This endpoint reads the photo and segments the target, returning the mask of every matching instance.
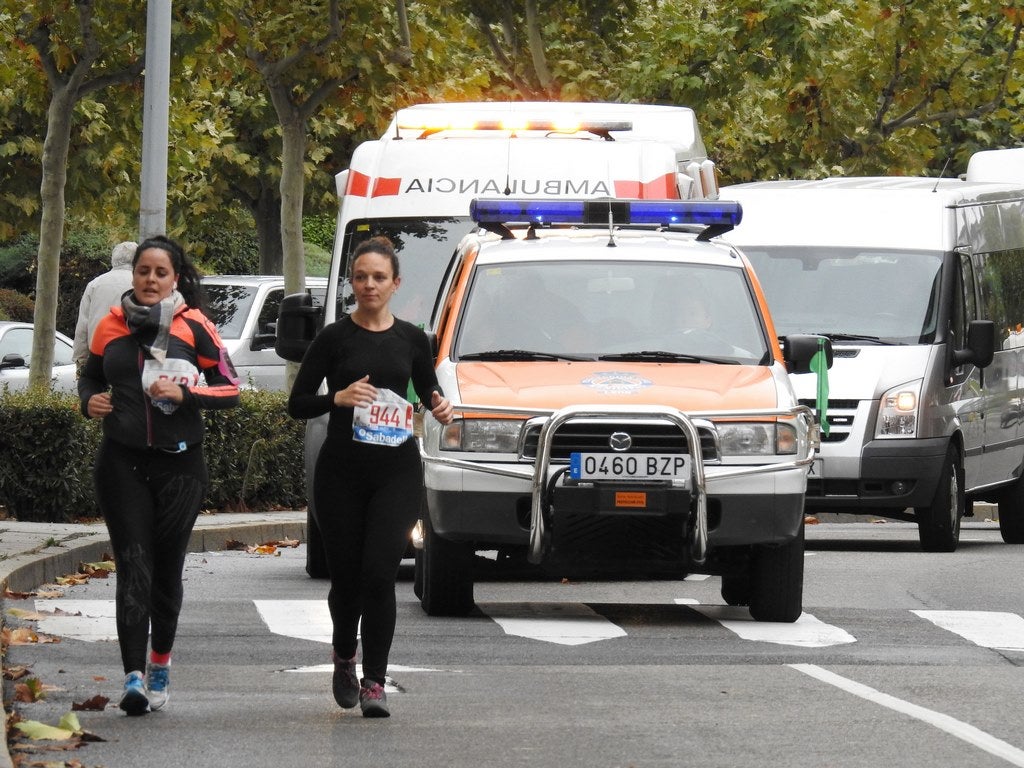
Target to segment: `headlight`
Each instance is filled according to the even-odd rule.
[[[725,455],[741,456],[748,455],[792,455],[798,452],[798,438],[796,429],[791,424],[777,423],[717,423],[717,428],[721,453]]]
[[[918,412],[922,380],[915,381],[896,387],[883,394],[880,401],[875,434],[876,438],[902,438],[915,437],[918,429]]]
[[[444,427],[441,436],[441,450],[453,451],[493,453],[516,453],[520,431],[523,421],[515,419],[457,419]]]

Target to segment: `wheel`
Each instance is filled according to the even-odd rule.
[[[935,496],[930,506],[915,508],[918,525],[920,543],[923,550],[927,552],[954,552],[959,544],[961,520],[965,510],[965,494],[963,484],[963,472],[958,451],[954,446],[950,446],[946,455]]]
[[[1000,531],[1004,542],[1011,544],[1019,544],[1024,543],[1024,475],[1003,492],[998,501],[998,515]]]
[[[748,606],[750,603],[750,577],[746,574],[741,575],[722,575],[721,596],[726,604],[732,606]]]
[[[801,616],[804,566],[804,525],[801,521],[798,535],[783,545],[758,545],[754,547],[750,568],[749,591],[751,616],[757,621],[768,622],[794,622]]]
[[[422,600],[423,590],[423,572],[424,568],[423,563],[424,558],[422,549],[414,549],[414,566],[413,589],[415,597]]]
[[[419,551],[422,568],[421,606],[429,616],[465,616],[474,607],[472,570],[474,551],[468,543],[450,541],[436,534],[428,514],[424,519],[424,534],[423,549]]]

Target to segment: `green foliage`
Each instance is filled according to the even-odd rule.
[[[23,322],[33,322],[34,304],[31,298],[13,289],[0,288],[0,320],[11,320]]]
[[[0,503],[19,521],[66,522],[99,515],[91,470],[101,435],[100,422],[81,417],[77,397],[61,393],[7,392],[0,390],[0,433],[6,436],[0,443]],[[301,508],[305,505],[303,423],[287,417],[284,393],[244,391],[239,408],[207,413],[207,433],[204,447],[211,479],[204,506],[217,510]]]
[[[25,294],[31,293],[35,289],[34,264],[37,255],[39,242],[37,234],[24,234],[16,240],[0,247],[0,286],[16,290]]]
[[[0,501],[18,520],[38,522],[66,522],[82,517],[95,517],[98,513],[93,491],[92,465],[100,437],[99,422],[82,419],[76,397],[63,393],[24,391],[12,392],[0,391],[0,431],[5,437],[0,444]]]
[[[332,251],[335,232],[336,220],[336,214],[305,215],[302,222],[303,238],[307,244],[312,243],[327,251]]]
[[[329,276],[331,255],[331,250],[325,250],[318,245],[310,242],[304,242],[304,248],[306,275],[311,276],[325,277]]]
[[[196,257],[205,272],[212,274],[259,274],[259,253],[257,239],[250,231],[217,229],[211,231],[191,234],[198,234],[204,247],[202,257]],[[198,251],[198,247],[194,247],[192,251]]]
[[[235,409],[207,412],[206,454],[210,475],[207,503],[216,508],[300,508],[305,505],[306,496],[303,446],[304,422],[293,420],[286,414],[286,393],[248,390],[242,393],[240,406]]]

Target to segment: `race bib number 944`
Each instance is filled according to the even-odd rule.
[[[353,439],[359,442],[389,446],[399,446],[413,435],[413,405],[389,390],[383,389],[379,391],[377,400],[367,406],[358,406],[354,408],[353,423]]]

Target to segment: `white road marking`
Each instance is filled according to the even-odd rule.
[[[805,612],[794,623],[772,622],[759,622],[752,619],[747,608],[728,606],[699,605],[693,608],[708,618],[718,622],[741,638],[746,640],[811,648],[828,647],[856,642],[856,638],[841,628],[824,623],[812,615]]]
[[[332,642],[333,627],[326,600],[254,600],[253,602],[264,623],[272,633],[284,636],[329,644]]]
[[[36,613],[54,614],[58,611],[69,615],[56,615],[38,620],[38,631],[47,634],[89,642],[116,641],[117,637],[114,600],[92,600],[62,598],[38,599],[34,601]]]
[[[791,664],[790,667],[807,675],[871,702],[917,719],[1002,759],[1015,766],[1024,767],[1024,751],[981,730],[976,727],[945,714],[908,702],[831,672],[813,664]]]
[[[1005,612],[914,610],[913,613],[982,647],[1003,650],[1024,650],[1024,618],[1016,614]]]
[[[686,581],[703,581],[708,579],[711,577],[707,574],[690,574],[685,576],[683,580]]]
[[[494,603],[490,604],[478,604],[478,608],[498,624],[506,634],[558,644],[575,646],[624,636],[628,633],[584,604],[574,603]]]

